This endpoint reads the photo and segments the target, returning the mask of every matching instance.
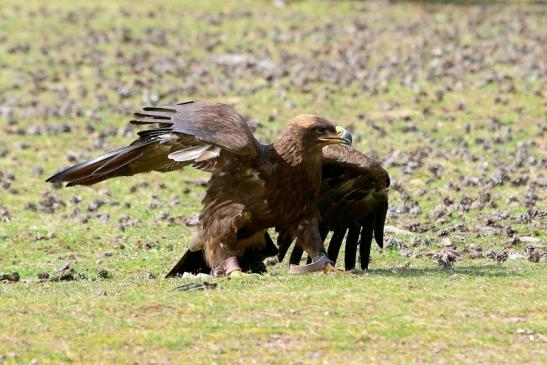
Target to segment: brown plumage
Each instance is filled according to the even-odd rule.
[[[388,191],[390,180],[387,171],[376,161],[349,146],[342,145],[328,146],[323,149],[323,162],[321,191],[317,207],[320,212],[319,229],[323,241],[329,232],[333,232],[328,248],[327,255],[335,264],[345,235],[346,236],[345,259],[345,266],[346,270],[354,269],[356,265],[357,248],[359,248],[360,263],[362,269],[368,269],[372,240],[373,236],[378,246],[383,247],[383,236],[384,224],[388,207]],[[279,227],[278,243],[279,249],[278,257],[281,262],[293,242],[293,236],[283,228]],[[290,264],[299,264],[304,250],[297,244],[292,251],[290,259]]]
[[[272,245],[266,231],[269,227],[279,227],[298,239],[299,245],[312,257],[318,257],[325,254],[318,227],[319,212],[317,207],[321,186],[321,175],[323,163],[322,148],[330,144],[349,143],[343,136],[343,132],[327,119],[311,115],[301,115],[290,121],[287,127],[271,145],[260,144],[253,136],[246,122],[237,112],[227,105],[201,101],[170,106],[145,108],[137,114],[133,124],[158,124],[159,128],[146,130],[139,133],[140,138],[128,146],[66,169],[49,178],[49,182],[68,182],[67,186],[76,185],[89,185],[114,177],[153,171],[165,172],[191,165],[212,173],[203,203],[198,233],[191,244],[190,251],[203,250],[206,263],[218,276],[239,270],[237,259],[256,252],[260,255]]]
[[[323,148],[322,179],[317,208],[319,212],[319,230],[321,238],[324,241],[328,233],[333,232],[328,247],[327,255],[335,264],[344,239],[346,237],[345,258],[345,269],[350,270],[355,268],[358,250],[361,269],[368,269],[373,237],[379,247],[383,247],[383,236],[384,224],[388,207],[388,194],[390,179],[386,170],[376,161],[349,146],[343,145],[333,145]],[[242,269],[257,272],[264,272],[267,268],[261,263],[265,258],[277,254],[279,261],[282,261],[292,245],[295,237],[293,233],[281,226],[277,226],[278,238],[276,248],[267,232],[265,237],[266,243],[265,248],[247,251],[240,259]],[[173,276],[186,272],[199,273],[208,273],[210,268],[203,259],[200,251],[188,251],[168,275]],[[292,264],[300,264],[304,249],[296,242],[288,261]]]

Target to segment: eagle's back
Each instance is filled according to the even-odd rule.
[[[236,219],[237,223],[253,229],[264,229],[278,225],[289,226],[298,222],[305,218],[316,215],[316,205],[320,190],[321,172],[321,157],[316,161],[309,161],[301,166],[291,166],[283,161],[275,152],[271,146],[261,146],[256,157],[246,160],[231,154],[223,154],[218,170],[214,171],[208,185],[207,193],[203,201],[204,207],[201,215],[206,225],[208,219],[225,219],[228,215],[246,217],[246,219]]]

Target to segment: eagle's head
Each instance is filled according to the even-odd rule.
[[[314,115],[304,114],[292,119],[289,123],[288,130],[299,138],[303,145],[304,149],[308,150],[315,149],[320,149],[325,146],[331,144],[344,144],[351,145],[352,139],[351,134],[345,129],[335,125],[335,123],[323,117]]]

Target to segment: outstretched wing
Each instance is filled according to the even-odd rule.
[[[150,171],[168,172],[189,165],[208,171],[213,170],[219,162],[220,153],[228,153],[245,158],[251,158],[257,155],[257,143],[244,118],[228,105],[203,101],[195,101],[170,106],[146,107],[135,115],[135,119],[130,122],[135,125],[157,125],[157,128],[142,131],[138,133],[139,138],[128,146],[67,168],[47,179],[48,182],[68,182],[67,186],[76,185],[90,185],[116,176],[127,176]]]
[[[327,255],[332,261],[336,262],[343,240],[346,235],[345,260],[345,269],[354,269],[359,246],[360,260],[362,269],[368,269],[371,246],[373,236],[378,246],[383,247],[383,232],[385,219],[388,207],[388,191],[390,180],[387,171],[376,161],[349,146],[343,145],[329,145],[323,149],[323,164],[321,192],[318,205],[321,217],[319,229],[324,240],[329,232],[333,232],[327,251]],[[278,257],[280,261],[284,258],[294,239],[289,232],[282,228],[278,228],[279,233],[278,240],[279,252]],[[293,264],[299,264],[303,251],[299,245],[295,245],[289,261]]]

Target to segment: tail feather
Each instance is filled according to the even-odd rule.
[[[370,218],[366,224],[362,226],[361,232],[360,245],[359,243],[360,261],[361,267],[364,271],[368,269],[371,248],[373,235],[373,223]]]
[[[375,216],[374,227],[374,237],[377,244],[380,248],[383,248],[383,244],[384,230],[385,221],[388,209],[388,202],[387,199],[384,203],[383,210],[378,212]]]
[[[211,269],[210,268],[205,261],[202,250],[195,251],[187,250],[185,254],[182,257],[166,276],[166,278],[175,277],[183,274],[187,272],[194,274],[203,273],[210,273]]]

